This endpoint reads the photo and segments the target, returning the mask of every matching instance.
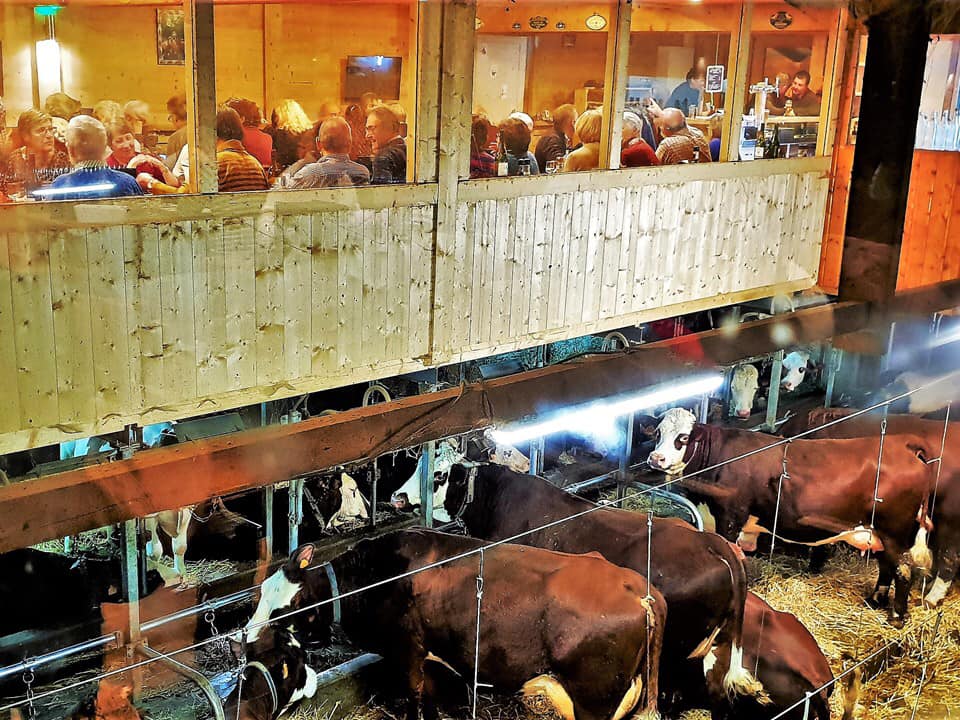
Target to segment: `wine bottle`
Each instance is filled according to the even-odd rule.
[[[507,154],[505,148],[502,131],[498,132],[498,149],[496,161],[497,161],[497,177],[505,177],[509,175],[509,163]]]

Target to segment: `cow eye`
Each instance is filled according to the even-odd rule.
[[[806,368],[804,367],[800,367],[798,370],[798,371],[802,376],[805,372]]]

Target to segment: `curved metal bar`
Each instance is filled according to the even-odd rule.
[[[169,623],[208,611],[214,611],[224,606],[241,601],[253,596],[259,589],[259,585],[195,605],[165,616],[141,624],[141,631],[146,632]]]
[[[219,696],[210,681],[200,672],[146,645],[139,645],[137,649],[149,658],[155,658],[169,665],[173,671],[195,682],[207,697],[216,720],[225,720],[225,716],[223,706]]]

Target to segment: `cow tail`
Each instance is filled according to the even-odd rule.
[[[723,687],[728,697],[732,699],[736,696],[752,696],[762,705],[771,702],[762,684],[756,679],[751,671],[743,666],[743,632],[747,586],[746,572],[742,562],[724,540],[724,551],[720,556],[721,561],[726,565],[730,574],[733,605],[734,610],[728,621],[728,634],[730,638],[730,659],[728,671],[723,679]]]

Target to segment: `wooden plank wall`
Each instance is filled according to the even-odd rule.
[[[437,235],[436,186],[369,189],[355,196],[300,194],[173,198],[169,201],[121,201],[6,208],[0,239],[0,338],[0,368],[6,379],[0,386],[0,453],[121,429],[127,422],[145,425],[417,370],[429,366],[606,330],[640,321],[813,285],[816,273],[824,213],[829,158],[704,167],[693,180],[685,167],[462,183],[454,205],[455,231]]]
[[[217,409],[398,372],[403,361],[428,356],[433,209],[429,204],[406,207],[181,221],[171,223],[0,233],[0,335],[11,340],[0,344],[0,367],[7,373],[0,389],[0,448],[4,451],[122,427],[125,422],[147,423],[165,418],[203,414]]]
[[[960,176],[960,153],[924,150],[915,150],[914,154],[897,285],[898,291],[960,278],[960,201],[955,198]]]
[[[457,236],[451,247],[439,247],[437,273],[448,281],[438,287],[433,361],[444,362],[508,350],[519,346],[618,327],[693,306],[703,300],[731,296],[772,285],[811,287],[817,272],[828,182],[823,173],[764,175],[580,189],[569,192],[469,200],[458,205]]]

